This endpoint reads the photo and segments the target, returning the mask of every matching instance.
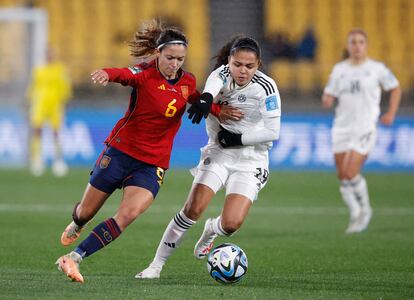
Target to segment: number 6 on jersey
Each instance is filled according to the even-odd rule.
[[[166,110],[165,112],[165,116],[168,117],[173,117],[175,114],[177,110],[177,108],[173,106],[175,104],[177,100],[175,99],[173,99],[168,105]]]

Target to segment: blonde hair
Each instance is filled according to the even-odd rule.
[[[365,40],[368,41],[368,36],[366,32],[361,28],[354,28],[350,30],[348,34],[348,39],[351,35],[358,34],[362,34],[360,35],[364,36]]]

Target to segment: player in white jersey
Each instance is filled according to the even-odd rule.
[[[279,93],[273,80],[258,70],[260,63],[260,48],[256,40],[239,35],[222,48],[217,57],[216,70],[212,72],[208,78],[201,98],[189,110],[189,117],[197,124],[203,117],[207,117],[206,126],[209,142],[202,150],[200,162],[192,171],[194,178],[193,184],[183,209],[175,215],[168,225],[161,240],[154,258],[150,266],[135,276],[137,278],[159,278],[161,270],[168,258],[179,245],[190,227],[198,220],[218,190],[225,188],[226,194],[223,210],[220,216],[207,219],[203,232],[194,249],[194,256],[199,259],[205,258],[212,248],[214,239],[218,236],[230,236],[240,228],[259,192],[266,184],[269,175],[268,160],[268,153],[273,141],[279,138],[281,106]],[[223,123],[209,113],[212,101],[240,109],[231,112],[237,114],[238,121],[230,119]]]
[[[372,209],[370,204],[366,180],[361,174],[361,170],[370,152],[375,145],[377,134],[376,128],[380,113],[381,88],[390,92],[390,101],[388,110],[381,116],[380,121],[385,125],[392,125],[400,103],[401,93],[398,81],[391,71],[382,63],[370,59],[367,55],[367,45],[368,39],[366,33],[360,29],[354,29],[348,34],[347,49],[349,58],[335,65],[322,97],[323,107],[331,108],[335,99],[339,100],[335,110],[335,115],[332,132],[333,149],[338,178],[341,182],[340,193],[350,212],[350,221],[345,233],[355,233],[363,231],[368,227],[372,214]]]

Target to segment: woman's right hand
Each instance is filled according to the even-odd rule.
[[[94,83],[98,83],[102,85],[102,86],[106,86],[108,84],[109,80],[109,76],[107,72],[101,69],[97,70],[96,70],[91,73],[91,79]]]
[[[335,99],[335,97],[331,95],[324,93],[322,97],[322,104],[323,108],[324,108],[328,109],[332,107]]]
[[[221,124],[222,123],[226,123],[226,121],[230,120],[235,121],[239,121],[244,117],[244,113],[239,109],[235,107],[233,107],[229,105],[222,105],[221,108],[218,118]]]

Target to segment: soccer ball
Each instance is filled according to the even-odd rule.
[[[207,260],[207,267],[208,271],[212,278],[221,283],[230,284],[235,283],[241,280],[246,273],[248,265],[247,257],[243,250],[238,246],[234,244],[229,243],[225,243],[214,248],[209,254]]]

